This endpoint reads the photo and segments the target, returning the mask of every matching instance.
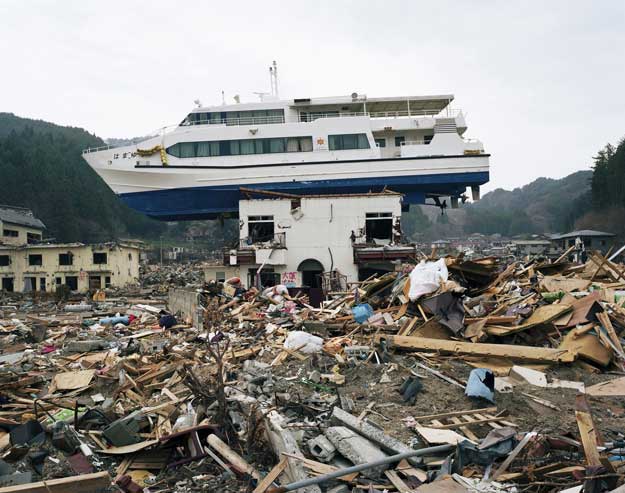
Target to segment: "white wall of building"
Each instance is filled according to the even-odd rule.
[[[391,212],[393,219],[401,216],[401,194],[369,194],[369,195],[318,197],[301,197],[299,210],[293,210],[291,199],[269,199],[241,200],[239,204],[239,215],[241,223],[240,238],[245,240],[250,234],[248,220],[250,216],[274,216],[274,233],[285,233],[286,249],[273,254],[265,266],[271,266],[275,272],[280,273],[282,282],[298,286],[302,285],[302,274],[298,270],[300,263],[309,259],[316,260],[322,264],[324,271],[336,269],[348,277],[348,281],[358,281],[358,265],[354,263],[352,242],[350,236],[353,230],[358,236],[359,230],[364,229],[367,213]],[[263,252],[257,250],[257,263],[252,265],[242,265],[240,272],[243,281],[247,282],[247,269],[260,265],[260,260],[264,260],[268,253],[268,248]]]

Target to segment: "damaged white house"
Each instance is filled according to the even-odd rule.
[[[415,246],[401,244],[401,229],[402,195],[394,192],[359,194],[302,196],[250,190],[250,198],[239,201],[239,244],[226,252],[223,265],[210,266],[206,270],[206,280],[222,280],[236,275],[248,287],[259,282],[264,286],[283,284],[289,287],[300,287],[332,289],[345,287],[347,283],[365,279],[372,275],[395,270],[396,261],[415,257]],[[338,281],[331,286],[322,284],[331,280]],[[251,193],[262,196],[252,199]]]

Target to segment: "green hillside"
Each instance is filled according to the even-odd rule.
[[[101,139],[80,128],[58,126],[44,121],[21,118],[9,113],[0,113],[0,181],[2,188],[0,203],[30,208],[47,226],[46,236],[55,238],[59,241],[73,241],[96,242],[122,237],[156,237],[165,229],[165,225],[136,213],[123,204],[81,157],[83,148],[105,145]]]

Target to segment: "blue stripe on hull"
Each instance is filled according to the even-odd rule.
[[[405,193],[404,204],[415,204],[424,203],[426,193],[434,193],[448,195],[458,195],[465,191],[466,186],[485,184],[489,179],[489,172],[475,172],[473,173],[457,173],[375,178],[360,178],[335,180],[299,181],[245,185],[234,185],[186,188],[121,194],[122,200],[132,208],[151,217],[162,220],[176,220],[214,218],[222,214],[238,212],[238,202],[241,197],[239,190],[240,186],[280,192],[286,192],[304,195],[379,192],[386,187],[394,191]]]

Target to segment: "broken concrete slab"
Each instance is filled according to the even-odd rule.
[[[391,454],[397,454],[411,451],[412,448],[398,440],[388,435],[382,430],[369,424],[365,421],[360,420],[355,416],[337,407],[334,407],[331,417],[333,421],[342,425],[361,435],[377,445],[384,451]],[[420,460],[415,458],[415,461]]]
[[[348,428],[343,426],[335,426],[329,428],[325,431],[325,435],[342,455],[356,465],[373,462],[384,458],[387,455],[371,442]],[[365,476],[374,479],[378,477],[389,467],[387,463],[367,470],[361,473]]]

